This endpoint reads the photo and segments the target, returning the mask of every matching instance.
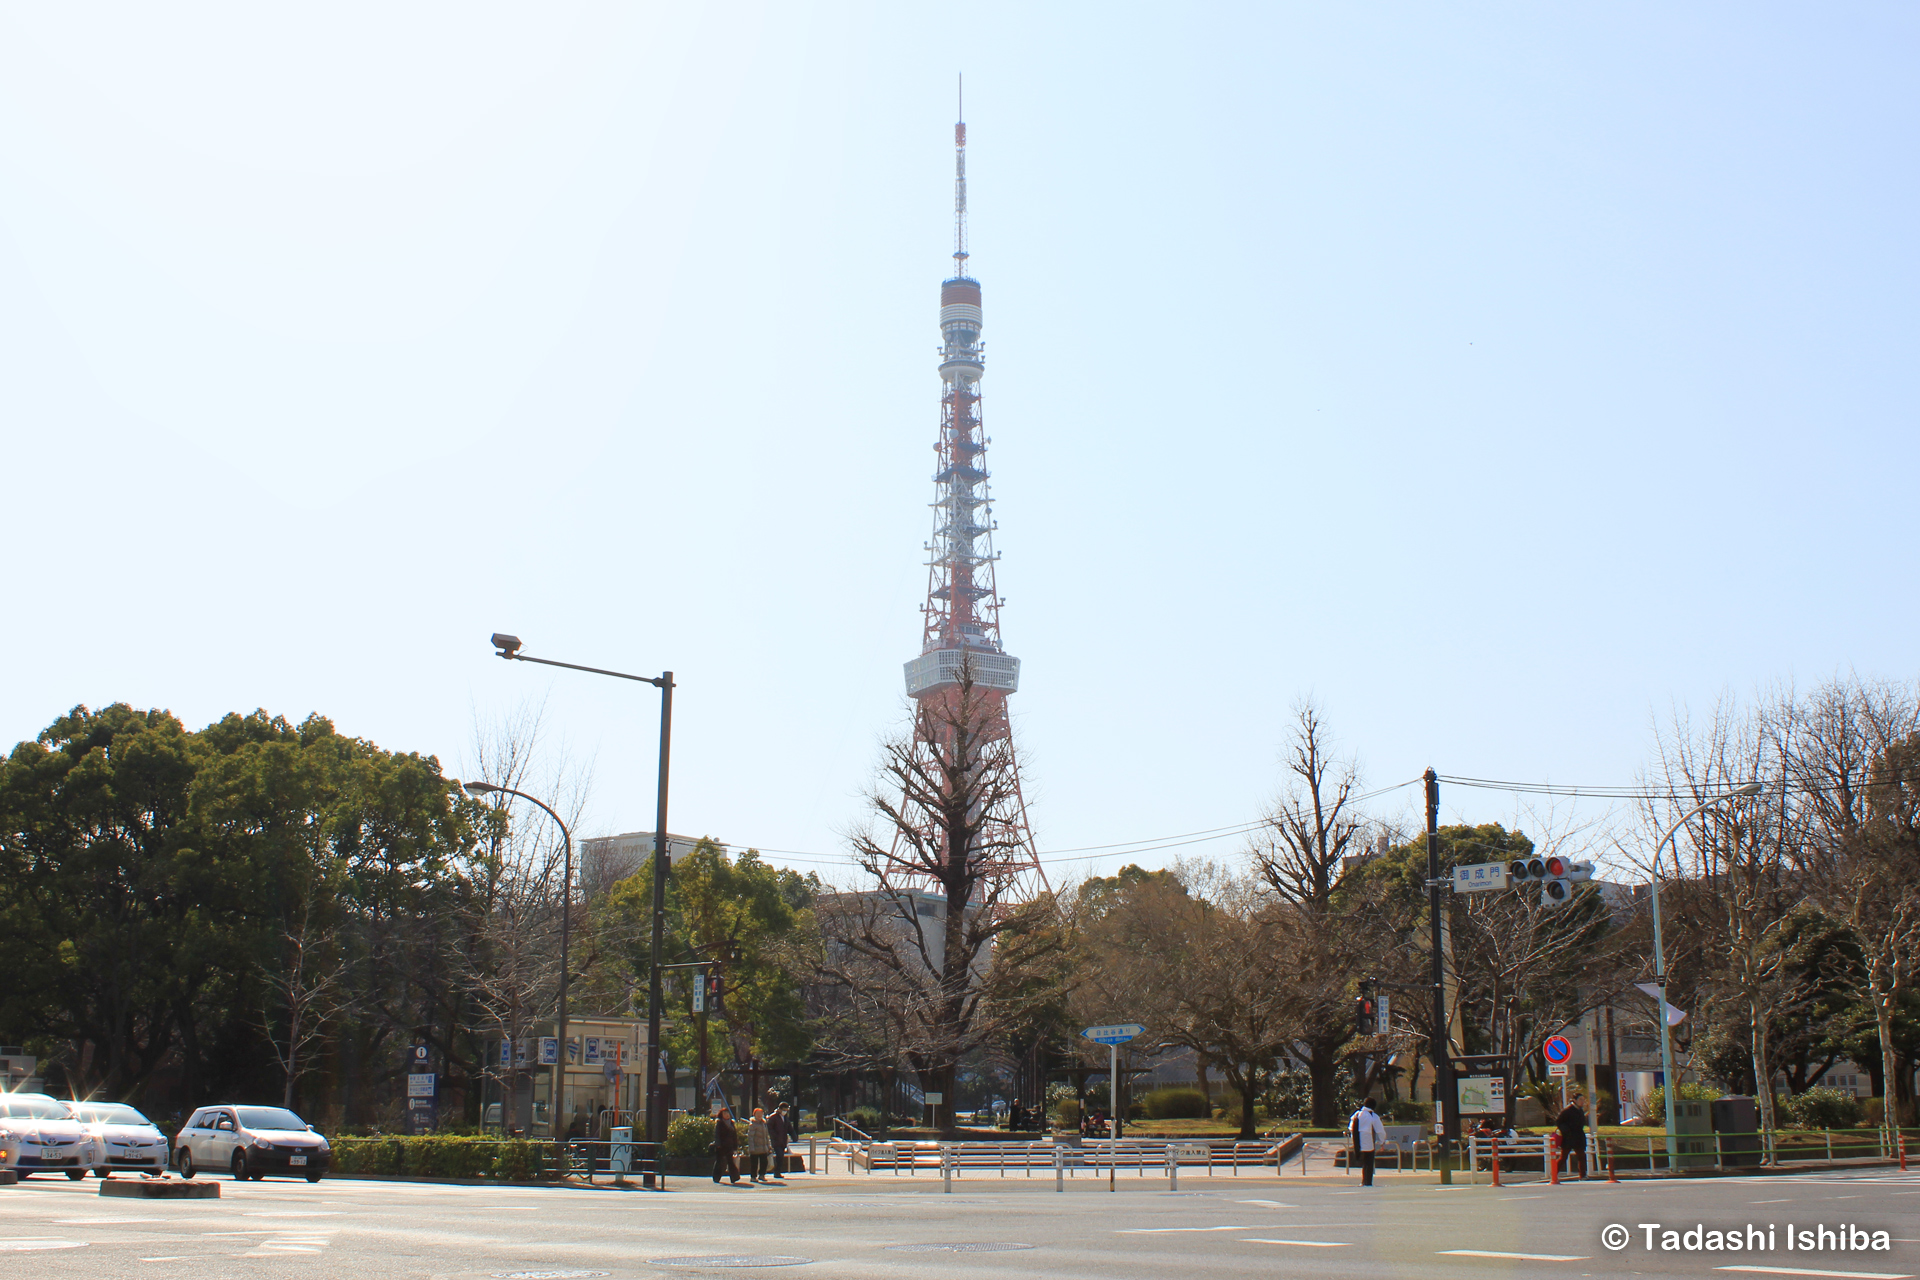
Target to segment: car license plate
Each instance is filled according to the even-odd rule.
[[[303,1155],[294,1155],[289,1158],[289,1166],[304,1166],[307,1162],[307,1157]]]

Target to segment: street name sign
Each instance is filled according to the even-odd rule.
[[[1113,1045],[1125,1043],[1145,1034],[1146,1028],[1140,1024],[1115,1024],[1083,1028],[1081,1035],[1085,1038],[1098,1043]]]
[[[1505,890],[1508,886],[1508,864],[1503,862],[1456,866],[1453,871],[1452,886],[1454,892],[1475,892],[1493,890]]]

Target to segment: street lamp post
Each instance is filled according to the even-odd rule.
[[[1656,1017],[1660,1032],[1667,1166],[1670,1172],[1677,1166],[1677,1142],[1675,1130],[1675,1098],[1677,1082],[1674,1071],[1666,1000],[1667,979],[1663,948],[1659,890],[1660,880],[1659,860],[1661,848],[1674,838],[1681,826],[1704,810],[1729,801],[1758,795],[1763,787],[1758,781],[1736,788],[1733,792],[1709,798],[1692,808],[1675,821],[1656,844],[1652,860],[1651,894],[1654,943],[1656,1002]],[[1771,1087],[1771,1081],[1761,1083],[1763,1087]]]
[[[463,789],[475,797],[491,794],[511,795],[529,801],[547,813],[559,827],[563,836],[564,853],[557,1033],[552,1128],[556,1149],[563,1143],[565,1131],[564,1090],[568,1037],[569,938],[572,888],[571,835],[567,825],[552,808],[535,797],[511,788],[483,782],[468,782]]]
[[[537,663],[655,685],[661,692],[661,701],[654,851],[646,1071],[647,1139],[656,1143],[664,1140],[664,1109],[658,1096],[661,1063],[662,973],[661,965],[665,917],[665,900],[669,867],[667,824],[673,673],[669,670],[654,678],[533,657],[520,652],[522,641],[514,636],[496,632],[491,638],[499,658]]]

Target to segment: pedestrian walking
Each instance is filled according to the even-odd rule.
[[[781,1103],[768,1119],[767,1125],[772,1148],[772,1178],[783,1182],[787,1164],[788,1151],[795,1127],[787,1103]]]
[[[721,1106],[715,1115],[714,1154],[713,1180],[717,1185],[725,1175],[730,1178],[732,1184],[739,1184],[740,1176],[736,1161],[739,1140],[737,1128],[727,1107]]]
[[[1579,1093],[1575,1093],[1568,1105],[1559,1114],[1556,1119],[1561,1154],[1560,1159],[1576,1170],[1580,1179],[1585,1180],[1587,1176],[1587,1157],[1585,1136],[1587,1117],[1582,1105],[1583,1099]]]
[[[1350,1121],[1349,1130],[1352,1142],[1351,1151],[1362,1172],[1362,1186],[1372,1186],[1378,1152],[1386,1143],[1385,1127],[1368,1100],[1362,1100]]]
[[[747,1147],[750,1169],[750,1181],[757,1184],[765,1183],[769,1157],[773,1149],[767,1122],[762,1108],[755,1107],[749,1122]]]

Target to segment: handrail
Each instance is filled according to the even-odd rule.
[[[840,1116],[835,1116],[833,1121],[835,1128],[835,1138],[839,1139],[843,1131],[854,1136],[859,1141],[872,1143],[875,1139]]]

